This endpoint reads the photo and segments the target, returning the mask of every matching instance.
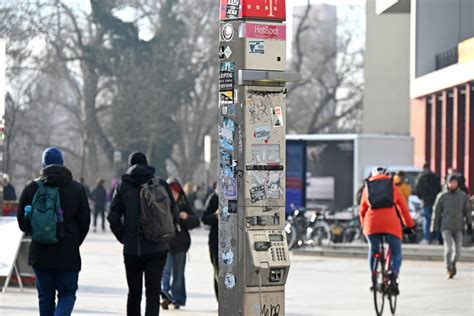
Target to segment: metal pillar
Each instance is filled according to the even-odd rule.
[[[231,316],[238,315],[264,315],[285,316],[285,286],[289,271],[290,263],[284,228],[285,218],[285,166],[286,82],[300,80],[302,75],[286,72],[286,43],[285,0],[221,0],[221,11],[219,57],[220,61],[219,84],[219,205],[219,315]]]

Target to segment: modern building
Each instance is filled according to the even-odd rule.
[[[470,191],[474,194],[474,0],[377,0],[376,6],[377,14],[388,15],[395,13],[410,16],[410,78],[409,82],[411,103],[410,109],[411,117],[411,134],[415,140],[415,164],[422,165],[425,161],[430,162],[432,169],[443,177],[449,168],[457,169],[465,175]]]
[[[364,65],[365,86],[362,133],[410,135],[410,95],[409,91],[410,51],[410,16],[406,14],[389,14],[379,15],[376,11],[376,0],[366,0],[366,45]]]

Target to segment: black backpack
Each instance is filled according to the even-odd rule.
[[[169,194],[165,187],[161,184],[157,178],[153,178],[141,186],[140,195],[140,200],[141,212],[139,220],[140,233],[143,238],[149,241],[156,242],[168,241],[175,236],[175,231],[173,211],[171,208],[171,202]]]
[[[387,179],[379,179],[371,181],[370,182],[367,178],[366,182],[369,204],[372,209],[377,209],[388,208],[393,207],[394,203],[393,194],[393,181],[391,177]]]

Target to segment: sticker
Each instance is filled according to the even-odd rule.
[[[220,64],[219,83],[219,91],[226,91],[233,90],[234,86],[235,62],[225,62]]]
[[[225,55],[224,50],[225,52],[225,48],[224,46],[220,46],[219,49],[219,59],[224,59]]]
[[[234,254],[232,250],[233,249],[226,249],[222,254],[222,260],[225,265],[232,265],[234,258]]]
[[[234,35],[234,29],[232,25],[233,24],[228,23],[224,25],[221,32],[221,37],[223,41],[229,42],[233,39]]]
[[[237,104],[238,102],[238,95],[239,91],[240,90],[236,89],[234,91],[234,101],[233,103]]]
[[[230,46],[220,46],[219,49],[219,59],[221,59],[221,60],[225,58],[225,59],[229,59],[230,58],[232,54],[232,50],[231,50]]]
[[[223,62],[221,63],[220,64],[220,72],[235,72],[235,62]]]
[[[260,127],[256,127],[255,129],[255,133],[254,135],[257,141],[260,142],[268,143],[268,142],[270,139],[271,134],[271,130],[270,126],[262,126]]]
[[[232,90],[228,91],[222,91],[219,93],[220,99],[220,103],[223,104],[229,104],[234,103],[234,91]]]
[[[226,117],[223,121],[223,128],[225,128],[231,130],[233,132],[235,132],[236,126],[235,122],[231,119]]]
[[[274,127],[280,127],[284,125],[283,118],[282,106],[277,106],[272,109],[272,122]]]
[[[250,190],[251,203],[255,203],[264,200],[266,196],[265,191],[265,186],[263,185],[259,185],[261,186],[252,187]]]
[[[226,59],[229,59],[230,58],[232,54],[232,50],[231,50],[230,46],[227,46],[225,50],[224,51],[224,57],[225,55]]]
[[[228,212],[232,214],[236,214],[237,212],[237,200],[229,200],[228,205]]]
[[[249,41],[249,53],[252,54],[264,54],[265,52],[265,48],[264,41]]]
[[[280,197],[280,178],[278,173],[276,172],[270,172],[267,182],[267,188],[266,197],[269,199],[279,199]]]
[[[236,104],[226,104],[221,107],[221,115],[226,116],[235,117],[236,115]]]
[[[219,208],[221,209],[220,214],[220,220],[225,223],[226,221],[227,223],[230,218],[230,213],[228,207],[224,206],[226,207]]]
[[[228,0],[227,4],[227,8],[225,12],[226,19],[227,18],[232,18],[234,19],[239,17],[239,10],[240,0]]]
[[[230,152],[234,151],[234,149],[233,142],[230,140],[223,137],[220,137],[219,140],[219,145],[222,150]]]
[[[225,177],[224,180],[224,198],[227,199],[237,199],[237,186],[236,179],[232,177]]]
[[[233,131],[227,128],[220,128],[219,135],[224,138],[228,140],[233,141]]]
[[[279,165],[281,160],[280,159],[280,146],[277,144],[268,145],[262,144],[251,144],[251,150],[252,164],[257,165]]]
[[[225,152],[221,152],[220,157],[220,165],[222,168],[227,166],[231,166],[232,156],[230,153]]]
[[[224,278],[224,283],[227,289],[230,290],[234,288],[236,284],[236,279],[234,275],[232,273],[228,273]]]

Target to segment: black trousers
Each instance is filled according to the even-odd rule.
[[[145,316],[155,316],[159,315],[161,286],[161,279],[167,256],[167,251],[157,253],[136,256],[124,255],[124,260],[125,264],[127,281],[129,289],[127,304],[127,316],[141,316],[141,303],[143,284],[143,275],[145,276],[146,302]]]
[[[100,215],[102,222],[102,228],[105,232],[105,208],[101,208],[102,207],[98,208],[94,208],[94,218],[93,225],[95,229],[97,225],[97,219],[99,215]]]
[[[218,253],[218,249],[215,247],[211,246],[209,247],[210,255],[210,259],[213,266],[214,274],[214,287],[216,299],[218,300],[218,295],[219,275],[219,268],[218,264],[219,260]]]

